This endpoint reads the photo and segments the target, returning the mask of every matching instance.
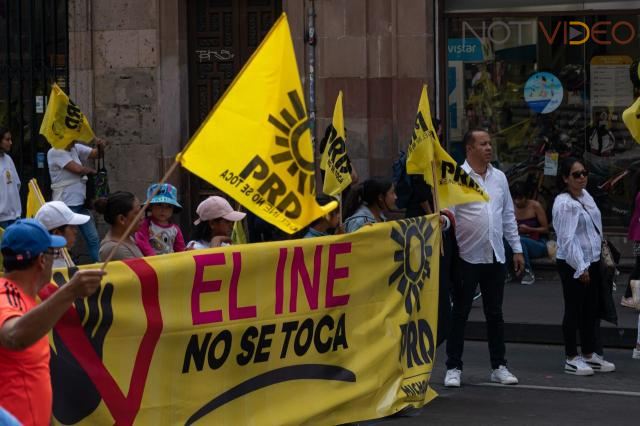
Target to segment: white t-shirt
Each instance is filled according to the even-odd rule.
[[[21,182],[12,159],[8,154],[0,155],[0,221],[4,221],[15,220],[21,216],[21,202],[19,192]]]
[[[51,148],[47,154],[48,165],[52,184],[51,186],[53,193],[52,197],[54,201],[62,201],[68,206],[80,206],[84,204],[86,196],[86,185],[87,177],[76,174],[69,171],[63,168],[70,162],[73,161],[81,165],[87,160],[93,148],[77,143],[69,150]]]

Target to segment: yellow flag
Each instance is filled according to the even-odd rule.
[[[37,180],[34,178],[29,181],[28,186],[28,191],[26,209],[26,218],[34,218],[39,209],[41,208],[44,203],[44,199],[37,183]]]
[[[333,196],[336,196],[346,189],[352,181],[351,176],[351,164],[347,154],[346,143],[346,136],[344,128],[343,108],[342,103],[343,96],[342,91],[340,91],[335,105],[331,130],[327,143],[322,153],[320,168],[325,171],[323,187],[323,193]]]
[[[315,166],[308,119],[288,22],[285,13],[277,21],[258,48],[177,159],[184,167],[229,195],[258,216],[288,233],[294,233],[335,208],[336,202],[320,207],[315,200]]]
[[[441,146],[434,128],[431,116],[427,93],[427,86],[424,84],[417,114],[415,127],[407,155],[407,174],[423,174],[426,182],[434,188],[432,168],[435,167],[436,185],[440,208],[473,202],[489,201],[488,195],[452,158]]]
[[[622,117],[624,122],[630,133],[636,142],[640,144],[640,97],[638,97],[634,103],[628,108],[624,111]]]
[[[41,125],[40,132],[54,148],[63,149],[67,147],[70,143],[76,140],[78,141],[89,142],[95,138],[95,134],[91,128],[86,117],[75,103],[71,101],[67,95],[54,83],[52,87],[44,117]]]
[[[233,245],[243,244],[247,244],[249,242],[246,233],[244,224],[244,220],[234,222],[232,231],[231,238]]]

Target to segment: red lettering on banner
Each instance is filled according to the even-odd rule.
[[[191,299],[192,323],[196,325],[215,323],[223,321],[222,309],[203,311],[200,302],[200,296],[204,293],[219,292],[222,285],[222,280],[204,281],[204,271],[207,266],[222,266],[226,264],[225,254],[221,253],[212,253],[214,254],[198,255],[193,257],[196,264]],[[257,317],[257,311],[256,306],[246,306],[242,307],[238,306],[238,287],[242,265],[240,252],[234,252],[232,255],[233,264],[229,295],[229,311],[231,320],[253,318]]]
[[[142,303],[147,322],[147,327],[142,337],[134,363],[126,396],[93,348],[85,332],[80,318],[76,310],[72,307],[65,313],[55,326],[56,331],[73,356],[88,375],[98,391],[113,418],[116,425],[133,425],[140,408],[146,382],[154,352],[162,331],[163,325],[159,300],[159,285],[156,271],[143,259],[128,259],[123,261],[138,277],[141,289]],[[39,294],[43,301],[49,298],[58,288],[49,283]]]
[[[223,253],[212,253],[214,254],[198,255],[193,257],[196,267],[191,297],[192,324],[196,325],[220,322],[222,321],[222,310],[201,311],[200,300],[200,294],[210,292],[217,292],[221,289],[222,280],[204,281],[204,271],[206,266],[219,266],[225,264],[225,257]]]
[[[327,288],[325,298],[325,307],[334,307],[347,305],[349,300],[349,294],[333,296],[334,282],[339,279],[348,278],[349,274],[349,268],[347,267],[336,268],[336,257],[341,254],[351,253],[351,243],[339,243],[330,245],[329,250],[329,264],[327,274]]]
[[[287,248],[281,248],[279,252],[279,256],[276,275],[276,297],[275,312],[277,315],[282,314],[283,310],[284,298],[284,273],[286,264],[287,254]]]
[[[313,283],[311,282],[308,271],[304,262],[304,253],[302,247],[295,247],[291,271],[291,283],[290,312],[293,313],[297,311],[297,300],[298,278],[300,277],[304,287],[305,293],[310,309],[315,310],[318,308],[319,283],[320,279],[322,250],[323,246],[316,246],[314,258]]]
[[[241,253],[235,251],[232,256],[233,260],[233,267],[229,300],[230,320],[253,318],[257,317],[256,306],[252,306],[238,307],[238,286],[241,269]]]

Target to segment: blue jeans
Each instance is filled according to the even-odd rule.
[[[0,223],[0,228],[5,229],[16,221],[15,218],[14,220],[2,221]]]
[[[82,225],[79,225],[79,230],[87,245],[89,251],[89,255],[93,262],[95,263],[99,262],[99,253],[100,239],[95,224],[95,222],[89,210],[83,206],[68,206],[74,213],[88,215],[91,219],[86,223]]]
[[[530,259],[542,258],[548,255],[546,246],[547,242],[545,239],[535,240],[525,236],[520,236],[520,237],[526,269],[532,270]],[[505,239],[504,241],[505,251],[507,263],[508,265],[512,265],[513,259],[513,250]]]

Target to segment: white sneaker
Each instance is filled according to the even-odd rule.
[[[451,369],[447,370],[444,382],[444,386],[447,387],[460,387],[461,383],[461,376],[462,372],[460,369],[454,368],[455,369]]]
[[[611,372],[615,371],[615,365],[612,363],[607,361],[602,357],[596,353],[593,353],[590,358],[583,358],[584,362],[592,368],[596,372]]]
[[[566,360],[564,369],[565,373],[570,374],[581,376],[590,376],[594,374],[594,370],[587,364],[586,364],[582,358],[578,356],[571,360]]]
[[[492,370],[491,377],[492,382],[500,383],[504,385],[513,385],[518,384],[518,379],[508,370],[506,366],[502,365],[497,369]]]
[[[637,306],[636,306],[632,297],[626,298],[627,297],[622,297],[621,302],[620,301],[621,306],[634,309],[637,309]]]
[[[535,283],[535,277],[532,271],[528,269],[525,269],[521,283],[523,285],[531,285]]]
[[[640,349],[635,348],[633,349],[632,358],[635,359],[640,359]]]

